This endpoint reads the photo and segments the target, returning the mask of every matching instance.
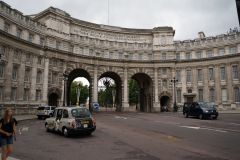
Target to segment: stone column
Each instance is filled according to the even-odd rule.
[[[42,98],[43,103],[47,105],[48,101],[48,96],[47,98],[48,94],[48,82],[49,68],[49,61],[48,57],[46,57],[44,62],[45,62],[43,80],[43,93],[42,91],[43,95],[43,100]]]
[[[186,83],[187,85],[186,78],[186,68],[185,68],[181,70],[181,76],[182,88],[181,93],[182,91],[181,102],[184,103],[185,102],[185,98],[183,94],[187,92],[186,89],[187,91]]]
[[[221,102],[221,88],[220,84],[221,86],[220,74],[220,70],[219,66],[215,66],[215,88],[216,92],[214,93],[216,93],[216,97],[215,101],[216,105],[219,105]]]
[[[24,85],[25,69],[25,60],[23,56],[24,55],[21,55],[22,59],[21,57],[21,62],[18,73],[18,79],[19,83],[18,88],[18,100],[22,100],[21,101],[25,98],[23,98],[24,94]]]
[[[128,92],[128,73],[127,68],[124,68],[124,74],[123,89],[123,100],[122,105],[123,111],[128,111],[129,109],[129,104],[128,95],[129,97]]]
[[[193,92],[194,94],[194,92],[197,93],[198,96],[198,90],[197,85],[198,87],[197,80],[197,70],[198,69],[194,68],[192,70],[193,75],[192,78],[193,82],[192,80]],[[197,99],[197,95],[195,98],[194,96],[194,101],[198,100]]]
[[[31,101],[35,102],[36,100],[36,85],[37,71],[37,56],[33,55],[32,64],[32,69],[31,82],[30,97]]]
[[[6,101],[10,101],[11,99],[11,95],[12,79],[12,74],[13,62],[12,64],[13,58],[13,49],[9,49],[8,58],[8,62],[6,63],[5,74],[5,81],[6,79],[5,83],[4,96],[5,94],[4,100]]]
[[[154,102],[153,111],[156,112],[160,112],[160,107],[159,96],[158,98],[159,94],[159,90],[158,79],[158,68],[155,68],[154,71],[154,88],[155,86],[154,95]]]
[[[64,96],[64,91],[65,93],[64,87],[64,83],[65,83],[64,79],[63,74],[67,68],[67,65],[65,61],[63,61],[63,70],[61,74],[62,78],[62,86],[61,84],[62,88],[61,90],[62,90],[61,100],[60,101],[60,105],[63,106]],[[67,96],[66,94],[65,96]]]
[[[234,104],[233,103],[233,95],[234,97],[233,92],[233,83],[232,70],[232,66],[231,64],[227,64],[226,68],[227,66],[227,96],[229,104],[231,104],[231,108],[235,108]]]
[[[93,102],[98,102],[98,70],[97,66],[94,66],[94,70],[93,85],[93,91],[92,94],[93,92],[92,98],[93,96]]]
[[[208,71],[208,67],[204,67],[203,70],[203,78],[204,76],[203,80],[204,78],[203,84],[204,82],[203,87],[204,85],[203,92],[204,92],[203,97],[203,101],[208,102],[209,102],[209,85],[208,81],[209,83]]]

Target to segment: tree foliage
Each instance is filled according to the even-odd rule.
[[[130,80],[129,83],[129,103],[132,104],[136,104],[138,103],[139,95],[139,88],[138,84],[136,80]]]
[[[72,105],[76,105],[77,99],[77,89],[79,83],[80,85],[80,104],[85,103],[86,103],[87,99],[89,96],[89,88],[86,84],[85,86],[81,83],[83,82],[79,82],[73,81],[71,84],[71,92],[70,90],[71,96],[71,103]]]

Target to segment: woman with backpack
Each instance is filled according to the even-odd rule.
[[[10,109],[6,109],[3,117],[0,121],[0,142],[2,149],[2,154],[1,156],[2,160],[7,160],[7,158],[13,150],[13,137],[15,136],[16,130],[16,121],[13,117],[12,114],[12,110]]]

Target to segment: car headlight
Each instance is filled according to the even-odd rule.
[[[210,111],[206,110],[204,111],[207,113]]]

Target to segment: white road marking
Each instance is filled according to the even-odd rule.
[[[29,131],[29,127],[22,127],[20,128],[19,129],[19,133],[21,136],[22,132],[28,132]]]
[[[128,118],[120,116],[115,116],[116,119],[122,119],[126,120]]]
[[[188,126],[181,126],[179,127],[192,129],[199,130],[206,130],[218,132],[226,133],[227,131],[219,129],[212,128],[202,127]]]
[[[240,126],[240,124],[238,123],[230,123],[228,124]]]

